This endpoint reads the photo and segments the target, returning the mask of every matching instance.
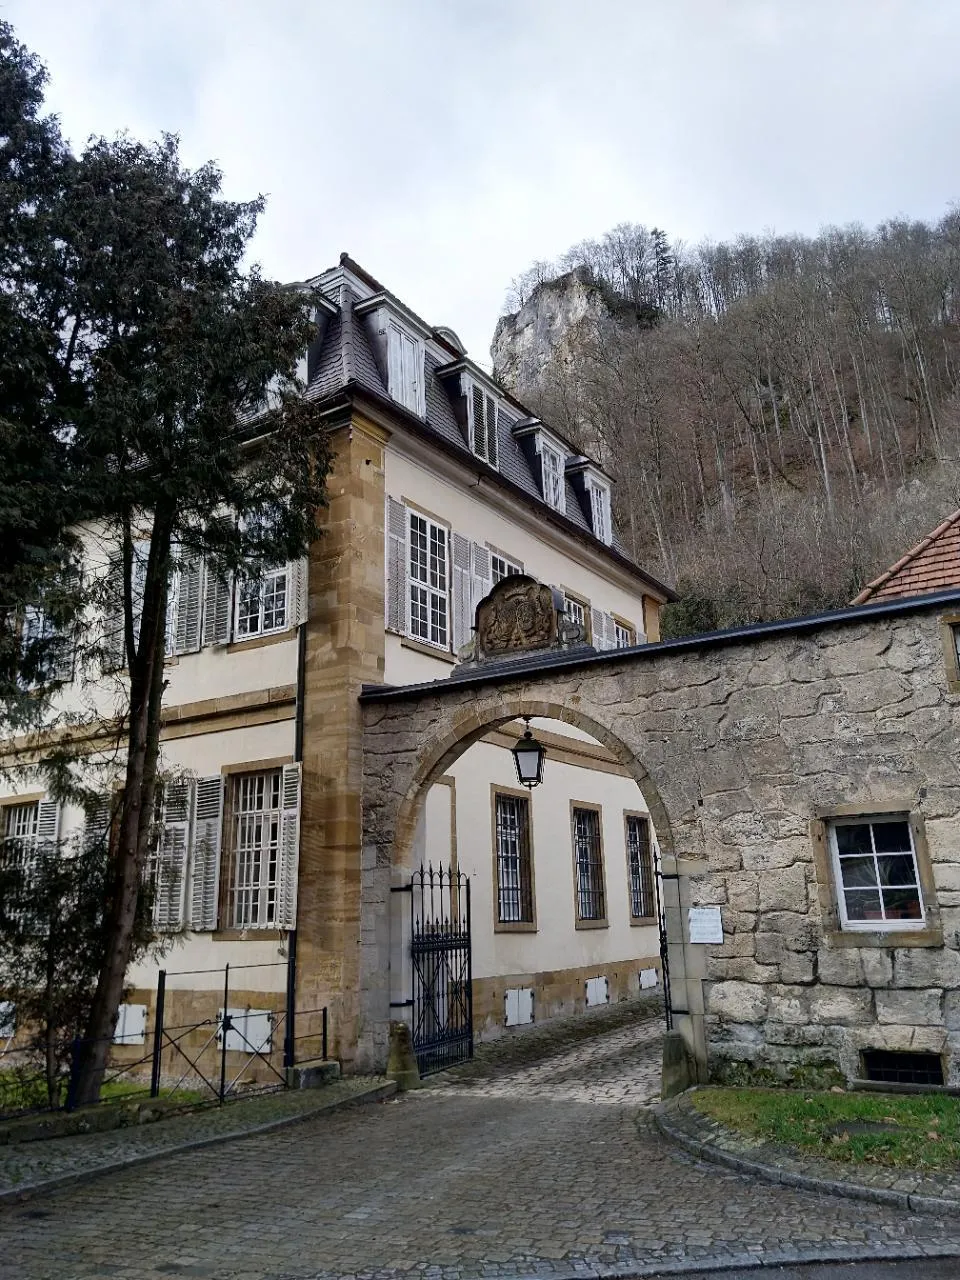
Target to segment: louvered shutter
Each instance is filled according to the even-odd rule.
[[[193,788],[189,781],[166,782],[163,790],[162,817],[156,857],[154,861],[154,895],[153,924],[159,932],[180,930],[184,923],[184,905],[188,844]]]
[[[385,559],[386,563],[385,604],[385,621],[387,629],[401,633],[406,633],[407,609],[407,512],[403,504],[388,496],[386,511]]]
[[[296,763],[282,766],[282,806],[280,843],[281,847],[277,891],[277,926],[282,929],[292,930],[296,928],[297,894],[299,851],[301,795],[301,764]]]
[[[592,609],[592,643],[597,650],[606,650],[616,648],[615,622],[612,616],[604,611],[597,609]]]
[[[38,807],[36,845],[55,845],[59,838],[60,816],[61,810],[58,801],[46,798],[39,802]]]
[[[92,808],[88,809],[85,815],[82,843],[85,850],[90,851],[99,845],[106,845],[109,838],[109,830],[113,813],[113,803],[111,795],[104,795],[97,798]]]
[[[178,569],[175,608],[175,623],[171,653],[184,654],[198,651],[201,643],[201,616],[203,597],[203,559],[198,555],[188,555],[183,558]]]
[[[484,423],[484,394],[482,388],[473,382],[471,388],[471,407],[472,438],[470,442],[472,451],[482,457],[486,457],[486,439]]]
[[[496,400],[491,396],[486,396],[485,428],[486,440],[486,456],[491,465],[497,466],[498,453],[497,426],[498,413]]]
[[[203,626],[203,645],[220,645],[229,643],[231,631],[231,614],[233,590],[233,575],[229,573],[224,574],[218,573],[213,564],[208,562],[205,568],[206,581]]]
[[[474,543],[472,549],[472,574],[471,591],[472,595],[471,612],[471,626],[474,620],[476,607],[492,588],[492,568],[490,551],[480,544]]]
[[[452,533],[453,595],[453,649],[455,653],[471,639],[474,619],[474,610],[472,590],[472,544],[470,540],[457,532]]]
[[[54,649],[51,666],[51,672],[54,680],[66,683],[72,681],[75,673],[77,629],[77,623],[75,619],[66,632],[60,632],[57,636],[57,643]],[[81,586],[82,579],[79,567],[72,565],[66,569],[64,580],[65,589],[69,592],[78,592]]]
[[[103,666],[106,671],[121,670],[125,663],[123,587],[123,575],[121,562],[113,559],[108,568],[104,591],[103,622]]]
[[[308,620],[309,601],[308,596],[308,558],[304,557],[290,563],[288,567],[288,595],[290,615],[290,625],[297,626],[303,624]]]
[[[193,835],[190,924],[194,930],[214,930],[217,925],[221,843],[222,832],[224,784],[222,777],[217,776],[197,780],[196,788],[195,817]]]

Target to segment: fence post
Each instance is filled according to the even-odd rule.
[[[159,970],[155,1007],[154,1028],[150,1097],[155,1098],[159,1096],[164,1015],[166,970]]]
[[[71,1053],[71,1061],[65,1110],[70,1113],[75,1108],[76,1092],[83,1042],[81,1038],[75,1037],[72,1042]]]
[[[325,1005],[322,1010],[322,1057],[325,1062],[328,1057],[328,1009]]]
[[[226,1070],[226,1049],[227,1035],[231,1022],[228,1012],[229,984],[229,962],[225,966],[223,1016],[221,1026],[221,1053],[219,1099],[219,1105],[223,1105],[225,1094]]]
[[[296,971],[296,943],[297,935],[295,930],[291,930],[288,935],[285,1033],[284,1046],[284,1066],[287,1071],[295,1065],[295,993]]]

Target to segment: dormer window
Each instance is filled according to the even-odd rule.
[[[493,467],[498,466],[498,442],[497,435],[498,403],[496,399],[477,383],[470,381],[468,385],[467,405],[469,440],[472,452]]]
[[[610,545],[612,541],[612,530],[610,492],[608,487],[600,483],[595,478],[590,478],[587,483],[590,500],[591,519],[593,531],[596,537],[606,545]]]
[[[545,500],[554,510],[565,512],[565,487],[564,476],[565,460],[564,455],[542,436],[539,442],[542,472],[543,494]]]
[[[413,336],[395,321],[391,319],[387,326],[388,367],[389,391],[391,397],[413,413],[425,417],[424,386],[424,348],[421,340]]]

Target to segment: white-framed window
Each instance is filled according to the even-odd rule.
[[[491,552],[491,571],[492,581],[494,585],[506,577],[523,574],[523,569],[521,565],[496,552]]]
[[[395,321],[391,320],[388,325],[388,378],[390,395],[407,409],[421,417],[425,416],[424,375],[424,348],[421,340],[414,337]]]
[[[544,500],[554,509],[563,513],[566,509],[565,496],[565,459],[562,453],[545,440],[541,438],[540,447]]]
[[[498,400],[478,384],[471,381],[468,385],[467,407],[469,439],[472,452],[495,468],[498,464],[498,438],[497,434]]]
[[[828,825],[841,928],[854,931],[898,931],[922,928],[926,920],[914,843],[908,814],[897,814],[831,819]]]
[[[592,480],[588,484],[590,497],[592,526],[595,536],[606,545],[610,545],[612,541],[612,529],[610,495],[610,489]]]
[[[266,572],[258,579],[242,579],[237,582],[236,591],[234,629],[234,639],[241,640],[285,630],[289,626],[290,609],[289,594],[291,578],[288,565]]]
[[[614,619],[614,647],[618,649],[626,648],[635,645],[636,639],[634,629]]]
[[[409,574],[408,597],[409,635],[436,647],[448,649],[450,644],[449,613],[449,530],[418,512],[408,510],[408,558]]]
[[[564,595],[564,611],[567,618],[581,628],[585,639],[590,639],[590,630],[588,624],[588,606],[583,602],[573,597]]]
[[[281,852],[281,771],[277,770],[237,776],[234,783],[233,810],[234,835],[232,897],[230,916],[234,928],[261,928],[274,926],[277,918],[278,892]]]
[[[6,805],[3,809],[3,859],[6,866],[24,869],[30,866],[33,861],[38,833],[39,811],[39,803],[35,801],[30,803]]]

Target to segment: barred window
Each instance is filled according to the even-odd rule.
[[[280,869],[282,812],[281,771],[277,769],[262,773],[239,775],[234,782],[233,804],[234,862],[231,889],[230,917],[234,928],[272,927],[277,921],[278,883]]]
[[[497,792],[495,799],[498,904],[498,920],[502,923],[534,923],[533,907],[530,830],[530,800],[526,798]]]
[[[38,828],[39,805],[36,801],[32,803],[5,806],[4,815],[2,856],[4,867],[15,868],[26,871],[33,862],[37,840]]]
[[[626,819],[627,848],[630,882],[630,895],[631,917],[635,919],[652,918],[656,915],[653,885],[653,869],[649,822],[644,816],[628,815]]]
[[[604,920],[606,916],[600,824],[600,814],[596,809],[573,808],[572,826],[576,875],[577,918],[585,921]]]

